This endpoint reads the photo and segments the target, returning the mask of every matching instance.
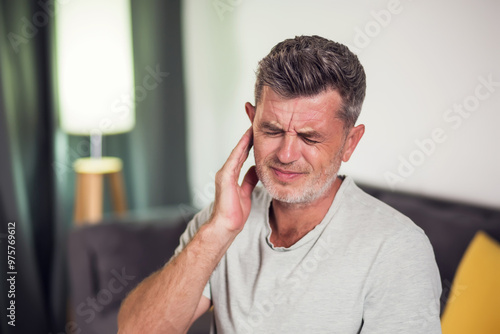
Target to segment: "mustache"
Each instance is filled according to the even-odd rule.
[[[295,162],[286,163],[280,162],[277,158],[273,158],[268,161],[264,164],[268,167],[285,170],[289,172],[298,173],[308,173],[311,171],[309,166],[301,166]]]

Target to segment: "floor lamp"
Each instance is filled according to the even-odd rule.
[[[122,161],[117,157],[102,157],[102,144],[103,136],[117,134],[130,131],[135,125],[133,64],[130,4],[128,0],[74,0],[69,2],[56,2],[55,29],[55,45],[59,118],[62,130],[69,134],[90,136],[90,157],[78,159],[73,165],[76,173],[75,210],[74,220],[77,224],[99,222],[102,217],[103,178],[109,178],[114,209],[116,213],[123,214],[126,210],[126,201],[122,175]]]

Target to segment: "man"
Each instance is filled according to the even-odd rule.
[[[213,333],[440,333],[439,311],[440,281],[431,245],[422,230],[401,214],[360,190],[351,178],[336,175],[342,162],[348,161],[364,132],[364,125],[355,126],[365,94],[365,73],[356,56],[344,46],[317,36],[302,36],[280,42],[259,64],[255,89],[255,106],[246,102],[245,109],[252,124],[216,176],[216,194],[214,203],[197,215],[190,223],[174,256],[166,266],[142,282],[125,300],[119,313],[119,333],[184,333],[196,319],[214,305]],[[238,177],[253,143],[256,166],[249,169],[240,187]],[[259,179],[264,186],[255,189]]]

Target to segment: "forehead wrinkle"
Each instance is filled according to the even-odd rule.
[[[270,100],[269,102],[271,106],[270,111],[274,117],[272,117],[276,120],[270,120],[268,123],[278,127],[282,130],[284,128],[282,124],[278,121],[282,120],[284,114],[285,115],[292,114],[291,119],[287,122],[289,123],[287,131],[290,131],[291,123],[292,119],[293,121],[293,116],[295,112],[294,110],[290,111],[287,104],[284,104],[285,108],[282,108],[277,101]],[[291,108],[293,109],[297,103],[295,102],[293,107]]]
[[[271,106],[270,110],[272,114],[273,114],[275,119],[278,119],[278,116],[277,112],[284,111],[278,106],[277,106],[275,101],[271,100],[270,102]]]
[[[320,115],[321,111],[312,111],[315,113],[306,121],[313,121],[317,119]]]
[[[324,113],[329,113],[328,106],[322,104],[313,109],[310,107],[302,113],[298,106],[300,106],[300,101],[297,99],[287,100],[288,103],[282,104],[282,100],[269,99],[268,101],[270,108],[268,108],[268,112],[273,115],[272,120],[266,122],[280,129],[286,128],[286,131],[290,133],[293,132],[308,134],[310,133],[315,134],[319,134],[318,130],[306,124],[309,122],[321,121],[321,118]],[[305,127],[299,128],[301,122]],[[304,113],[307,118],[301,119]],[[300,124],[293,124],[294,121]],[[289,116],[290,120],[286,120]]]
[[[290,132],[291,132],[292,124],[295,113],[295,111],[292,111],[292,114],[288,124],[288,128],[287,131]]]

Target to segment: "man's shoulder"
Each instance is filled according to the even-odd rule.
[[[388,233],[402,233],[404,232],[412,234],[424,234],[423,230],[408,217],[392,207],[362,190],[355,183],[352,178],[347,177],[344,181],[348,183],[343,195],[344,197],[341,207],[344,216],[350,217],[350,224],[358,224],[369,230],[375,231],[379,230]]]
[[[363,249],[376,255],[376,261],[381,261],[397,265],[403,258],[407,262],[425,266],[430,272],[435,269],[435,261],[431,244],[424,231],[409,218],[395,209],[360,189],[351,179],[351,183],[344,193],[344,198],[338,212],[340,219],[339,226],[343,232],[343,237],[355,244],[362,245]]]

